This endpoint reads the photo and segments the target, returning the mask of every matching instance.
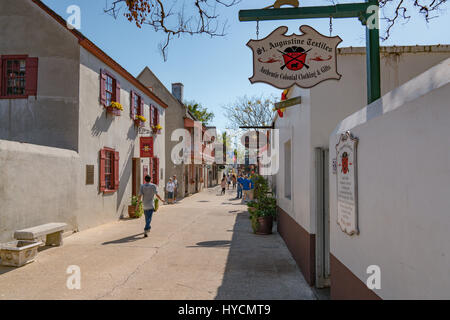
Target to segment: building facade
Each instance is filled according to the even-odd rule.
[[[206,141],[210,138],[203,137],[204,132],[215,132],[215,128],[207,127],[199,123],[195,117],[183,103],[184,95],[184,87],[182,83],[172,83],[172,93],[167,89],[147,66],[140,74],[138,78],[144,85],[167,102],[169,107],[166,110],[166,134],[165,138],[166,152],[165,156],[166,162],[166,171],[165,176],[166,182],[170,178],[176,175],[178,182],[178,198],[182,198],[201,191],[205,188],[217,186],[217,167],[214,161],[209,161],[208,155],[203,152],[206,144],[203,144],[202,150],[194,150],[194,138],[195,134],[194,129],[197,126],[198,131]],[[188,144],[187,152],[190,152],[189,159],[191,160],[180,163],[174,162],[172,152],[180,142],[175,132],[180,129],[185,129],[189,132],[191,140]]]
[[[279,165],[280,169],[275,179],[279,216],[278,229],[310,285],[315,285],[320,288],[330,286],[337,282],[342,275],[342,271],[330,251],[330,228],[336,229],[336,220],[330,220],[330,189],[332,160],[329,155],[330,145],[330,137],[339,122],[366,105],[366,64],[364,48],[340,48],[338,59],[338,72],[343,75],[340,81],[327,81],[309,90],[294,87],[289,90],[288,98],[302,96],[302,104],[287,108],[282,119],[277,114],[274,121],[275,129],[279,129],[280,140]],[[381,86],[383,95],[400,86],[450,56],[450,46],[415,46],[411,47],[381,47]],[[366,288],[358,293],[360,297],[377,298],[377,294]],[[356,279],[349,273],[346,279]],[[337,294],[333,298],[343,298],[344,296]]]
[[[0,240],[10,240],[15,230],[50,222],[67,222],[71,230],[85,229],[126,216],[132,194],[136,194],[144,175],[150,174],[162,194],[164,185],[165,158],[164,127],[167,104],[77,30],[68,29],[64,20],[39,0],[19,0],[0,2],[0,23],[5,27],[0,29],[0,68],[1,72],[0,93],[0,210],[1,214],[0,231]],[[144,128],[150,129],[160,123],[162,131],[144,135],[154,141],[146,146],[153,150],[152,158],[140,158],[140,141]]]

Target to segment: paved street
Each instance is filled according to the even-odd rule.
[[[34,262],[19,269],[0,267],[0,299],[315,299],[314,294],[304,279],[280,236],[276,233],[270,236],[253,236],[245,205],[233,199],[235,194],[230,192],[223,196],[218,196],[219,189],[211,189],[190,197],[174,205],[164,206],[155,214],[149,238],[143,238],[144,220],[122,220],[77,233],[65,239],[64,246],[59,248],[43,248]],[[81,290],[69,290],[66,286],[68,275],[66,270],[71,264],[81,267]]]

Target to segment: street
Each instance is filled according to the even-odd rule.
[[[316,299],[314,294],[306,282],[282,239],[277,232],[269,236],[253,235],[246,206],[234,199],[235,191],[230,190],[223,196],[219,196],[221,190],[214,188],[189,197],[173,205],[165,205],[153,216],[152,229],[147,239],[143,237],[144,218],[131,220],[125,219],[76,233],[64,239],[64,246],[56,248],[41,248],[35,262],[20,268],[0,267],[0,299],[199,299]],[[70,276],[67,272],[68,266],[79,266],[81,274],[81,289],[69,290],[66,284]]]

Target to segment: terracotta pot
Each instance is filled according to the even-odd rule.
[[[128,205],[128,213],[130,218],[136,218],[135,206],[130,205],[129,207]]]
[[[259,235],[267,235],[272,234],[273,222],[273,217],[261,217],[259,218],[258,219],[258,228],[255,233]]]

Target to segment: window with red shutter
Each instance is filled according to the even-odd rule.
[[[105,148],[100,151],[99,186],[100,192],[111,193],[117,191],[119,188],[120,173],[119,168],[119,153],[113,149],[109,148]]]
[[[4,55],[0,57],[0,97],[4,99],[26,98],[37,95],[38,75],[38,58],[30,58],[26,55]]]
[[[158,185],[159,185],[159,158],[155,158],[156,165],[155,166],[155,182],[156,180],[155,184]]]
[[[144,101],[140,96],[139,98],[139,113],[140,115],[144,115]]]
[[[106,152],[103,148],[103,150],[100,150],[100,167],[99,171],[100,175],[99,180],[99,188],[100,192],[104,192],[106,190],[105,175],[105,168],[106,156]]]

